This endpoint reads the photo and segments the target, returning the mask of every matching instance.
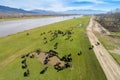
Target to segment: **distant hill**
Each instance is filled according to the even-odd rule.
[[[40,14],[59,14],[57,12],[44,10],[34,9],[36,10],[31,10],[31,12],[34,12]]]
[[[0,13],[5,14],[58,14],[52,11],[38,10],[34,10],[28,11],[23,9],[13,8],[5,6],[1,6],[0,4]]]
[[[33,13],[22,9],[13,8],[5,6],[1,6],[0,4],[0,13],[4,13],[8,14],[15,13]]]
[[[106,13],[106,11],[97,10],[88,9],[84,10],[69,10],[62,13],[69,14],[97,14]]]

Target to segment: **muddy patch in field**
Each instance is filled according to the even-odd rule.
[[[38,58],[38,62],[39,60],[42,64],[46,64],[44,63],[48,64],[47,63],[53,66],[57,64],[57,63],[61,64],[58,66],[64,66],[65,64],[65,62],[60,60],[61,59],[57,56],[53,56],[49,57],[49,53],[42,52],[38,55],[35,56]],[[46,63],[45,61],[46,59]]]
[[[52,65],[53,67],[56,63],[60,62],[62,67],[65,63],[65,62],[60,60],[57,56],[55,56],[49,57],[49,54],[49,53],[42,52],[38,55],[35,56],[39,59],[37,60],[40,61],[43,65],[44,63],[44,62],[47,58],[48,56],[49,58],[48,59],[48,64]]]
[[[57,52],[53,50],[48,51],[50,52],[43,52],[37,51],[30,54],[29,55],[30,58],[32,58],[36,57],[38,61],[42,63],[43,65],[47,65],[48,64],[54,67],[55,70],[57,70],[57,72],[67,68],[71,68],[71,64],[69,63],[72,61],[71,54],[63,56],[62,58],[59,57]]]
[[[66,68],[66,65],[69,65],[70,67],[69,61],[70,63],[71,59],[70,61],[71,57],[66,58],[70,60],[66,61],[62,60],[61,59],[58,55],[57,52],[53,51],[48,51],[50,52],[40,52],[39,54],[35,53],[32,53],[37,57],[38,61],[40,61],[43,65],[50,64],[50,65],[56,67],[54,66],[58,66],[62,68]]]

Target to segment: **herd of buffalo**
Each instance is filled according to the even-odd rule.
[[[70,52],[68,55],[64,55],[61,59],[58,55],[58,52],[54,51],[58,48],[59,43],[57,42],[52,46],[54,46],[54,50],[50,50],[47,52],[46,53],[47,55],[43,63],[45,65],[51,60],[48,60],[52,57],[56,56],[60,61],[64,61],[64,66],[60,66],[61,63],[59,62],[55,63],[55,65],[53,66],[56,71],[57,69],[57,73],[58,72],[67,68],[70,68],[72,66],[70,62],[72,62],[72,55]],[[66,34],[67,38],[64,39],[66,40],[73,41],[73,39],[71,35],[75,32],[72,32],[73,28],[70,30],[66,30],[68,31],[64,32],[60,30],[51,31],[51,30],[46,33],[47,32],[43,32],[39,35],[42,36],[48,33],[48,34],[52,35],[52,38],[48,41],[52,41],[55,40],[58,36],[59,35],[65,36]],[[34,58],[36,53],[36,55],[42,54],[41,53],[41,52],[39,49],[35,51],[35,54],[29,53],[21,56],[22,60],[21,62],[22,66],[23,67],[21,68],[26,70],[23,74],[24,77],[26,77],[30,75],[30,71],[27,64],[27,58]],[[40,71],[40,74],[43,74],[47,71],[48,67],[49,66],[46,67]],[[43,43],[46,44],[48,43],[47,37],[43,37]],[[76,54],[79,56],[82,54],[82,51],[81,50],[80,52]],[[94,48],[93,44],[89,49],[89,50]],[[101,44],[98,42],[97,42],[96,46],[99,45]],[[27,33],[26,35],[28,36],[31,34]]]
[[[50,50],[44,54],[47,54],[47,56],[46,56],[44,61],[43,64],[46,65],[49,61],[49,59],[55,56],[61,61],[64,61],[65,65],[64,63],[64,66],[60,66],[61,63],[59,62],[55,63],[55,65],[53,66],[56,71],[57,69],[57,73],[58,72],[64,69],[68,68],[72,67],[71,66],[70,62],[72,61],[71,53],[62,57],[62,58],[59,57],[57,52],[53,50]],[[22,61],[21,62],[22,65],[21,68],[26,70],[23,75],[25,76],[23,77],[26,77],[30,75],[30,71],[27,64],[27,58],[31,58],[31,59],[35,57],[35,55],[37,55],[42,54],[40,50],[36,50],[35,52],[36,54],[29,53],[21,56]],[[48,67],[46,67],[40,71],[40,74],[44,74],[46,71]]]

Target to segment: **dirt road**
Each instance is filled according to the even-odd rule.
[[[94,34],[92,30],[93,26],[94,26],[93,23],[93,19],[91,18],[89,23],[87,27],[87,34],[91,43],[91,45],[94,45],[94,48],[93,49],[98,60],[106,76],[107,80],[120,80],[120,66],[118,64],[112,57],[104,47],[101,43],[99,43],[101,44],[96,46],[97,42],[99,42],[97,38]]]

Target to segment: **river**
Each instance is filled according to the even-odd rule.
[[[8,21],[0,22],[0,37],[5,36],[12,34],[13,34],[27,30],[34,28],[39,27],[50,24],[57,22],[63,21],[66,20],[71,19],[75,17],[81,17],[81,15],[77,16],[79,15],[75,16],[66,16],[62,17],[64,16],[60,17],[54,17],[50,18],[52,17],[48,18],[39,18],[31,19],[17,20]]]

